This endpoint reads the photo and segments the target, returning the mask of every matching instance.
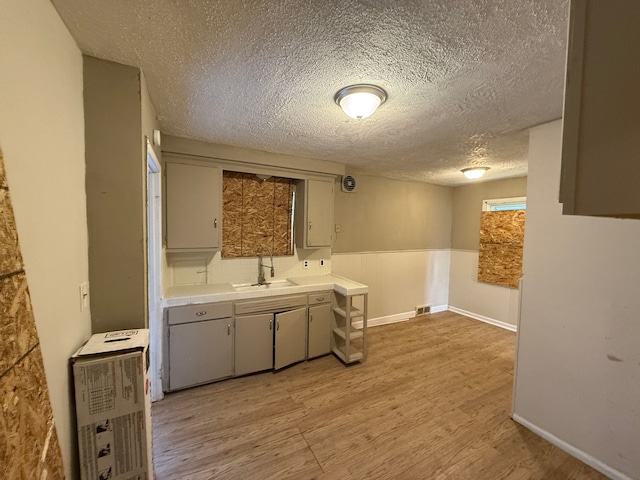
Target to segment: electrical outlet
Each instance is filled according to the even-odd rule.
[[[325,261],[324,259],[320,259],[319,261],[319,265],[320,267],[324,267],[325,265]]]
[[[89,283],[87,282],[83,282],[85,283],[80,284],[79,288],[80,294],[80,310],[81,312],[85,310],[85,309],[89,307]]]
[[[309,260],[304,260],[303,263],[303,267],[304,269],[308,269],[309,267]]]

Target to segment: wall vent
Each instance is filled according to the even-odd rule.
[[[423,315],[430,314],[430,305],[424,305],[420,306],[416,306],[415,309],[415,317]]]
[[[350,193],[355,191],[356,187],[356,181],[354,177],[350,175],[347,175],[342,177],[341,187],[341,191],[346,193]]]

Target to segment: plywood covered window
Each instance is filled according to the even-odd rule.
[[[223,211],[222,258],[251,257],[271,254],[275,256],[293,255],[293,233],[292,218],[295,187],[294,179],[272,176],[263,180],[254,174],[227,171],[223,172]]]
[[[481,220],[478,274],[478,281],[505,286],[512,288],[517,288],[522,274],[522,266],[525,219],[526,197],[509,199],[484,200]]]

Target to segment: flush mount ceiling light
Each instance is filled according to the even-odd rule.
[[[464,175],[469,179],[476,179],[482,177],[486,172],[489,168],[490,167],[468,167],[470,168],[465,168],[461,170]]]
[[[334,98],[335,101],[349,117],[356,119],[362,119],[368,117],[373,114],[380,105],[386,101],[387,97],[387,93],[381,88],[374,85],[362,84],[358,84],[345,87],[338,91]]]

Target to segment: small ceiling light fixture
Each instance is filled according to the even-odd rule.
[[[386,101],[387,97],[387,93],[381,88],[375,85],[363,84],[357,84],[349,86],[343,88],[337,92],[334,98],[335,101],[349,117],[356,119],[362,119],[368,117],[374,113],[378,107]]]
[[[470,168],[465,168],[461,170],[464,175],[469,179],[477,179],[483,176],[489,168],[490,167],[468,167]]]

